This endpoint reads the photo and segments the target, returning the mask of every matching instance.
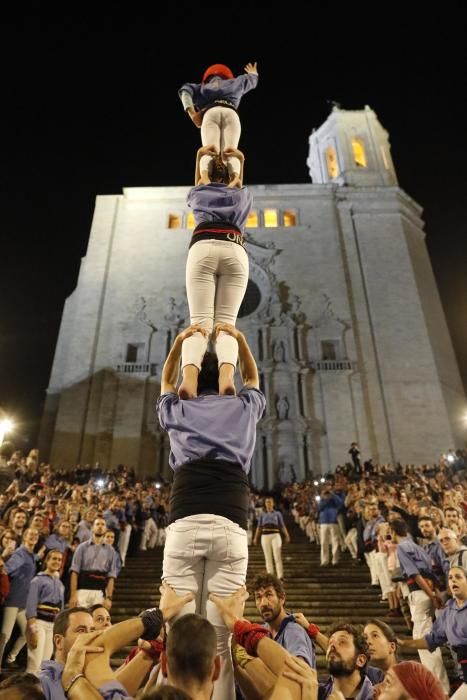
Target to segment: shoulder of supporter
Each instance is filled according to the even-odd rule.
[[[294,655],[302,658],[311,666],[313,666],[313,645],[307,632],[301,625],[294,620],[291,620],[285,627],[283,631],[284,648],[290,653]]]
[[[168,411],[173,403],[180,401],[177,393],[173,392],[167,392],[160,395],[156,403],[156,411],[158,415],[160,424],[162,428],[165,428],[164,413]]]
[[[240,398],[245,402],[251,403],[255,405],[260,411],[259,416],[261,416],[265,409],[266,405],[266,400],[265,396],[261,390],[254,387],[244,387],[238,392],[238,397]]]

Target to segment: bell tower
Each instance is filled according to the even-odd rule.
[[[307,161],[312,182],[316,184],[333,183],[355,187],[382,186],[398,186],[397,178],[390,152],[388,133],[380,124],[374,111],[368,105],[362,110],[344,110],[334,106],[327,120],[309,136],[309,155]]]

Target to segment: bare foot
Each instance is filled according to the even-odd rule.
[[[219,395],[235,395],[236,393],[234,382],[234,375],[235,369],[233,365],[226,363],[221,365],[219,372]]]
[[[180,399],[185,400],[192,399],[197,397],[197,385],[199,372],[197,367],[193,365],[188,365],[183,368],[183,381],[179,388],[178,393]]]

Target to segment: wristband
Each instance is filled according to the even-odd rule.
[[[157,608],[152,608],[144,611],[139,615],[144,625],[144,633],[140,637],[146,641],[154,640],[158,637],[164,623],[162,611]]]
[[[320,633],[320,628],[316,625],[312,623],[310,623],[307,629],[307,632],[311,639],[315,639],[318,633]]]
[[[260,625],[251,623],[245,620],[239,619],[234,626],[234,631],[235,641],[239,644],[244,647],[248,654],[252,656],[256,656],[256,647],[261,639],[266,636],[271,637],[270,632],[264,627]]]

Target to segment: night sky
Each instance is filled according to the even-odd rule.
[[[199,82],[207,65],[224,62],[238,75],[248,61],[258,61],[259,87],[244,97],[239,111],[243,129],[240,146],[246,155],[246,183],[309,183],[306,163],[309,133],[326,119],[335,100],[342,108],[359,109],[368,103],[390,135],[392,154],[401,187],[424,208],[427,243],[463,379],[467,386],[467,118],[462,107],[466,82],[465,18],[451,17],[449,23],[432,13],[415,23],[375,21],[373,28],[358,24],[358,15],[337,24],[332,12],[324,19],[284,11],[274,19],[255,20],[247,6],[233,6],[230,21],[216,19],[180,24],[180,16],[164,24],[130,16],[96,27],[94,19],[72,18],[43,26],[34,23],[3,25],[3,36],[13,48],[3,49],[2,144],[0,318],[0,408],[20,422],[19,447],[33,446],[43,405],[64,301],[75,287],[81,258],[85,255],[96,195],[118,193],[126,186],[190,185],[200,135],[183,111],[176,91],[184,81]]]

